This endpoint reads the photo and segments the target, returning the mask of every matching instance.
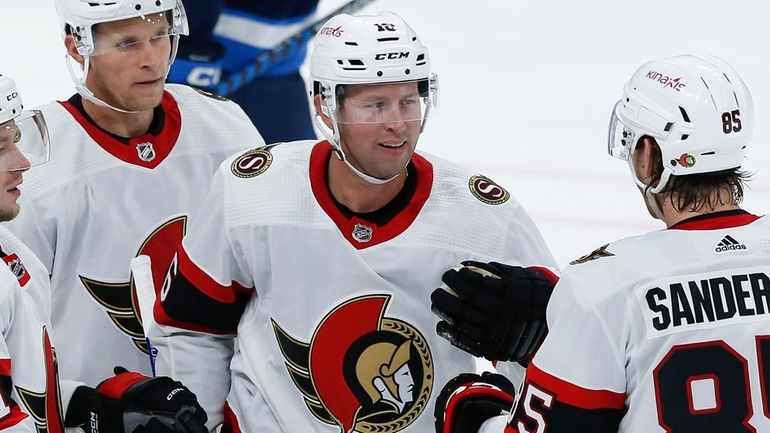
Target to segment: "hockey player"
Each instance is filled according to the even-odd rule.
[[[0,342],[0,430],[34,433],[37,426],[61,432],[63,418],[58,405],[58,385],[51,342],[46,321],[48,305],[45,298],[34,298],[24,290],[36,283],[31,276],[46,278],[45,269],[35,260],[29,260],[31,253],[25,248],[4,228],[0,227],[0,256],[4,263],[0,268],[0,328],[2,335]],[[2,196],[0,200],[0,221],[7,221],[14,218],[19,212],[17,201],[23,172],[29,169],[31,162],[42,163],[48,158],[48,137],[44,118],[40,112],[23,111],[21,98],[14,82],[8,77],[0,76],[0,177],[2,181]],[[46,401],[55,403],[47,407]]]
[[[172,265],[153,312],[158,325],[149,334],[158,351],[157,371],[183,380],[195,391],[209,414],[209,429],[224,421],[224,431],[319,432],[423,432],[431,428],[436,387],[463,371],[475,371],[475,358],[445,342],[434,332],[435,324],[427,309],[429,295],[445,270],[466,258],[483,262],[496,259],[524,265],[554,263],[536,227],[510,193],[486,177],[474,174],[433,156],[415,153],[415,147],[438,92],[437,76],[431,73],[428,52],[412,29],[396,14],[383,12],[375,16],[338,15],[329,20],[316,35],[310,60],[316,121],[328,140],[295,142],[254,149],[233,157],[222,164],[199,216],[194,220]]]
[[[186,84],[206,90],[213,90],[221,82],[247,67],[261,54],[296,33],[312,18],[319,0],[184,0],[190,23],[190,36],[180,42],[179,55],[169,74],[169,81]],[[261,133],[266,142],[271,143],[315,138],[304,80],[298,72],[306,56],[306,45],[296,46],[296,52],[285,59],[269,67],[264,73],[228,97],[241,106]]]
[[[150,373],[146,344],[132,291],[129,262],[136,254],[149,254],[159,266],[158,283],[163,282],[163,264],[169,264],[190,219],[202,203],[211,178],[222,160],[236,152],[263,144],[261,137],[240,108],[232,102],[208,96],[183,85],[163,85],[180,35],[187,34],[187,24],[181,0],[116,0],[102,3],[89,0],[56,0],[70,70],[78,93],[66,101],[41,106],[52,135],[61,143],[44,170],[31,169],[23,186],[22,212],[8,227],[39,256],[52,278],[52,325],[58,336],[67,342],[58,352],[62,377],[94,385],[120,365],[137,372]]]
[[[719,58],[683,55],[645,63],[632,75],[612,113],[608,144],[611,155],[626,160],[651,214],[665,223],[668,229],[607,244],[570,264],[563,273],[548,307],[548,335],[527,371],[526,383],[510,418],[476,419],[475,427],[484,422],[482,432],[674,432],[769,432],[768,393],[770,381],[770,221],[740,209],[746,175],[740,168],[755,126],[751,93],[734,70]],[[466,423],[481,407],[501,401],[499,390],[488,387],[490,398],[467,392],[480,386],[461,387],[443,403],[450,411],[439,419],[439,432],[477,431]],[[450,428],[460,418],[466,430]],[[473,404],[469,413],[452,409]]]
[[[62,433],[65,427],[81,427],[89,433],[103,431],[131,433],[136,429],[146,432],[183,433],[200,433],[206,418],[194,395],[182,385],[167,378],[149,378],[120,369],[117,375],[104,381],[95,389],[74,381],[59,383],[48,317],[50,309],[50,285],[47,270],[32,252],[5,228],[0,226],[0,257],[4,263],[0,270],[0,431],[32,433],[37,432]],[[23,111],[21,98],[11,78],[0,76],[0,175],[3,185],[0,201],[0,221],[12,220],[20,210],[17,202],[23,171],[48,160],[49,147],[46,123],[41,111]]]

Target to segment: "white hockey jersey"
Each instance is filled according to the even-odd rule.
[[[327,187],[326,173],[332,147],[326,142],[303,141],[256,149],[226,160],[217,174],[205,204],[189,230],[153,311],[159,324],[149,334],[158,351],[157,370],[183,381],[196,393],[208,413],[211,427],[222,421],[225,396],[228,392],[224,431],[259,432],[432,432],[434,399],[444,384],[458,374],[476,370],[474,357],[451,346],[435,333],[436,320],[430,311],[430,293],[440,285],[442,273],[461,260],[498,261],[515,264],[553,266],[553,260],[538,230],[519,203],[504,189],[483,176],[475,176],[435,157],[414,155],[412,162],[417,181],[411,198],[395,216],[379,225],[354,214],[346,214],[336,205]]]
[[[565,269],[548,307],[549,334],[527,371],[526,385],[506,432],[593,432],[597,433],[770,432],[770,221],[739,210],[715,213],[686,220],[669,229],[609,244],[574,262]]]
[[[96,126],[70,102],[52,103],[42,107],[54,145],[49,163],[29,170],[21,187],[20,215],[7,226],[38,255],[51,274],[52,298],[52,327],[65,344],[59,347],[59,368],[63,378],[81,380],[93,387],[109,375],[117,364],[149,375],[150,369],[145,340],[132,293],[129,264],[131,258],[139,254],[148,254],[159,266],[170,263],[188,222],[201,205],[213,175],[222,161],[233,153],[264,144],[252,123],[235,103],[202,94],[186,86],[168,85],[160,107],[163,123],[158,130],[124,142]],[[159,285],[164,275],[158,274]]]
[[[37,286],[49,286],[48,275],[43,265],[24,245],[4,228],[0,226],[0,257],[6,266],[0,263],[0,330],[2,334],[0,341],[0,431],[32,433],[60,433],[64,431],[62,423],[63,417],[60,401],[60,391],[56,370],[56,360],[52,345],[47,317],[50,300],[36,296],[50,294],[47,290],[39,290]]]

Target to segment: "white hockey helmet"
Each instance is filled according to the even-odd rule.
[[[169,24],[168,32],[160,35],[152,35],[151,38],[164,37],[171,37],[171,49],[169,61],[169,69],[176,56],[178,45],[179,35],[189,35],[189,26],[182,0],[54,0],[59,19],[59,25],[63,39],[70,33],[74,38],[78,53],[85,57],[85,62],[82,66],[80,75],[75,72],[76,67],[67,55],[67,65],[72,79],[78,92],[84,97],[100,105],[107,106],[121,112],[130,112],[113,107],[95,97],[85,84],[89,68],[89,58],[110,50],[97,49],[94,29],[98,24],[136,18],[140,18],[152,23],[157,15],[167,13]],[[120,42],[120,49],[142,41],[135,41],[128,44]]]
[[[46,162],[49,157],[49,143],[47,127],[42,112],[35,110],[24,110],[21,97],[15,83],[11,78],[0,75],[0,142],[5,150],[9,150],[7,146],[12,142],[25,158],[13,157],[12,153],[7,152],[0,156],[0,171],[11,171],[23,169]]]
[[[56,7],[60,23],[60,29],[63,37],[70,33],[74,36],[79,54],[86,56],[94,55],[95,46],[94,39],[94,28],[97,24],[136,18],[148,19],[151,15],[170,11],[169,22],[170,27],[169,32],[171,36],[188,35],[189,29],[186,14],[181,0],[55,0]]]
[[[663,171],[660,182],[648,191],[655,194],[664,189],[671,175],[679,176],[723,171],[740,167],[743,161],[746,147],[753,135],[754,119],[753,102],[748,88],[732,67],[722,60],[712,56],[681,55],[644,63],[625,85],[622,99],[616,104],[611,117],[608,141],[609,154],[628,161],[640,137],[647,136],[654,138],[662,153]],[[635,174],[634,179],[640,187],[645,187]]]
[[[413,118],[403,120],[420,121],[422,130],[432,107],[436,107],[438,87],[437,75],[430,72],[430,60],[427,48],[423,46],[413,29],[398,15],[389,11],[383,11],[376,15],[353,16],[346,14],[336,15],[326,22],[314,38],[309,61],[309,72],[314,94],[320,94],[322,113],[331,119],[334,128],[330,131],[316,114],[316,122],[320,130],[333,146],[339,158],[347,163],[339,141],[338,123],[377,122],[377,120],[354,120],[342,119],[339,114],[338,97],[344,85],[417,82],[420,95],[418,114]],[[376,180],[351,167],[355,172],[371,183],[383,183],[393,179]]]

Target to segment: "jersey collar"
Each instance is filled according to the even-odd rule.
[[[120,140],[101,128],[83,114],[75,105],[68,101],[59,102],[83,128],[90,137],[103,149],[113,156],[127,163],[150,169],[157,167],[170,153],[176,143],[181,131],[181,116],[178,105],[171,94],[165,91],[160,105],[164,115],[163,128],[155,134],[149,132],[141,136],[128,139],[127,143]]]
[[[761,217],[751,214],[741,209],[734,210],[723,211],[700,215],[689,218],[672,225],[668,230],[714,230],[738,227],[750,224]]]
[[[335,202],[328,187],[326,170],[328,162],[332,155],[332,148],[326,140],[315,145],[312,151],[310,159],[310,181],[312,190],[316,200],[324,211],[332,220],[345,238],[355,248],[361,250],[391,240],[405,231],[414,221],[429,197],[433,183],[433,168],[430,162],[417,154],[413,154],[411,162],[417,171],[417,186],[407,205],[398,214],[380,226],[357,215],[346,216]]]

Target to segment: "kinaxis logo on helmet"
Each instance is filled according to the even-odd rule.
[[[469,181],[469,187],[472,194],[478,199],[486,204],[497,205],[505,203],[510,198],[510,194],[503,188],[485,176],[478,175],[476,176],[472,176]]]
[[[320,30],[318,34],[321,35],[333,36],[339,38],[343,33],[345,31],[341,29],[341,26],[339,26],[335,28],[331,27],[325,27]]]
[[[413,423],[424,411],[432,391],[434,377],[432,355],[424,337],[408,322],[384,316],[390,299],[390,295],[369,295],[350,299],[336,306],[321,320],[309,342],[305,343],[291,336],[273,320],[273,329],[291,379],[300,392],[309,411],[322,423],[339,427],[342,433],[354,432],[365,433],[395,433],[403,430]]]
[[[683,88],[686,87],[686,84],[680,81],[682,77],[673,78],[667,75],[657,72],[651,69],[646,75],[646,77],[655,81],[667,87],[671,88],[678,92]]]

